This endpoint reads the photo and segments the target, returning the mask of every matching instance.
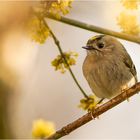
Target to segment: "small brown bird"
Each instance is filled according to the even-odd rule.
[[[109,99],[119,94],[123,91],[129,88],[134,85],[137,81],[137,76],[135,67],[129,55],[126,50],[120,42],[114,38],[108,35],[98,35],[88,40],[87,45],[83,48],[87,50],[87,55],[83,64],[83,73],[90,87],[97,97],[102,98],[107,98]]]

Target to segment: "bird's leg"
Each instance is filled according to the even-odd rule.
[[[95,120],[95,118],[93,114],[94,114],[95,110],[95,108],[91,109],[93,110],[88,110],[88,114],[89,112],[91,114],[91,118]]]
[[[102,98],[98,101],[97,105],[101,104],[105,98]],[[99,116],[97,116],[97,119],[99,119]]]
[[[95,118],[93,115],[95,110],[95,108],[92,108],[92,110],[88,110],[89,114],[90,112],[91,114],[92,119],[96,119]],[[101,98],[97,103],[96,106],[102,103],[105,98]],[[95,117],[98,119],[99,119],[99,116]]]
[[[92,119],[96,119],[95,118],[99,119],[99,116],[94,117],[94,115],[93,115],[95,111],[95,108],[93,108],[93,109],[88,111],[91,115]]]
[[[121,92],[121,93],[124,92],[130,88],[128,87],[130,86],[126,85],[122,87]],[[130,101],[128,97],[126,97],[127,101],[129,102]]]
[[[97,105],[102,103],[105,98],[101,98],[97,104]]]

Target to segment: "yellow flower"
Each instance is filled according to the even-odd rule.
[[[49,9],[49,12],[54,15],[58,18],[60,18],[61,13],[62,14],[65,15],[69,13],[69,8],[71,8],[71,4],[73,0],[59,0],[52,2],[52,3]]]
[[[71,8],[71,2],[74,0],[58,0],[50,1],[42,0],[41,3],[42,4],[41,8],[34,8],[34,10],[40,14],[44,12],[46,12],[50,13],[55,16],[55,17],[60,18],[61,13],[62,14],[64,15],[68,13],[69,13],[69,9]],[[48,29],[47,27],[42,20],[41,20],[35,15],[34,17],[30,17],[32,18],[28,21],[27,26],[28,33],[32,40],[41,44],[44,44],[46,40],[50,34]]]
[[[120,27],[122,31],[123,32],[129,34],[135,35],[139,35],[140,31],[140,25],[138,23],[137,17],[135,15],[126,13],[127,12],[122,12],[117,19],[118,20],[118,24]]]
[[[43,21],[36,17],[32,17],[28,23],[27,22],[27,27],[29,35],[33,41],[37,42],[41,44],[45,43],[46,40],[50,34],[48,29],[44,23]]]
[[[70,52],[72,51],[68,52],[65,52],[63,53],[65,57],[66,61],[67,59],[68,66],[66,63],[64,59],[61,55],[58,55],[51,63],[53,67],[54,65],[55,69],[56,70],[60,70],[61,73],[65,73],[67,71],[65,70],[69,68],[68,65],[71,66],[76,64],[76,59],[78,56],[79,55],[75,52]]]
[[[71,4],[73,0],[55,0],[51,1],[43,0],[41,2],[43,7],[44,7],[45,12],[48,12],[54,15],[56,18],[60,18],[61,13],[62,14],[65,15],[69,13],[69,9],[71,8]]]
[[[37,120],[33,122],[32,135],[33,138],[43,138],[48,137],[54,133],[55,133],[55,128],[53,123],[49,121],[45,121],[41,119],[39,120]]]
[[[83,109],[84,110],[88,110],[89,111],[94,109],[97,105],[99,101],[99,99],[94,95],[89,95],[88,98],[84,98],[80,100],[80,105],[78,107]]]
[[[121,1],[123,5],[126,9],[137,9],[138,8],[138,4],[140,4],[137,2],[140,2],[139,0],[121,0]]]
[[[46,40],[50,34],[48,29],[47,27],[42,20],[41,20],[36,16],[32,17],[30,17],[32,18],[28,21],[27,26],[28,33],[33,41],[37,42],[41,44],[44,44]],[[44,12],[48,12],[52,14],[58,18],[60,18],[61,13],[62,14],[64,15],[68,13],[69,11],[70,6],[71,8],[71,2],[74,0],[59,0],[49,1],[43,0],[41,1],[42,7],[43,8],[34,8],[36,11],[37,12],[40,14]]]

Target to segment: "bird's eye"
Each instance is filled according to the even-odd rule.
[[[98,45],[98,49],[99,47],[100,49],[104,47],[105,46],[104,43],[99,43]]]

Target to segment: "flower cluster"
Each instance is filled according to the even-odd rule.
[[[125,11],[124,9],[117,18],[117,22],[121,29],[123,33],[134,35],[139,35],[140,33],[140,24],[139,24],[136,12],[137,12],[136,10],[138,10],[138,7],[140,3],[140,0],[121,0],[122,6],[123,4]],[[130,12],[133,10],[135,10],[136,11],[135,12]]]
[[[129,34],[135,35],[139,35],[140,31],[140,25],[138,24],[137,17],[135,15],[126,13],[127,12],[122,12],[117,19],[118,20],[118,24],[122,30],[122,32]]]
[[[45,121],[41,119],[39,120],[34,121],[32,131],[32,137],[35,138],[39,138],[37,139],[42,138],[49,137],[51,135],[55,132],[55,127],[53,123],[49,121]]]
[[[68,67],[76,64],[76,59],[78,56],[79,55],[75,52],[70,52],[72,51],[68,52],[64,52],[62,57],[62,55],[58,55],[51,63],[53,67],[54,65],[55,69],[56,70],[60,70],[61,73],[65,73],[66,71],[66,69],[70,68]],[[65,58],[67,62],[67,64],[65,61],[63,57],[65,57]]]
[[[49,11],[51,13],[57,17],[59,18],[59,14],[60,16],[62,12],[63,15],[65,15],[69,13],[69,9],[71,8],[71,4],[73,0],[57,0],[59,1],[55,2],[52,3],[50,8]]]
[[[61,13],[62,14],[64,15],[70,12],[69,11],[69,10],[71,6],[72,0],[54,0],[50,1],[46,0],[42,0],[41,3],[41,8],[38,8],[34,7],[34,10],[40,14],[40,16],[43,16],[43,13],[46,12],[47,12],[54,15],[56,17],[60,18]],[[27,29],[30,36],[32,40],[41,44],[44,44],[47,38],[50,34],[49,35],[49,31],[47,27],[42,20],[39,19],[36,15],[32,15],[32,16],[28,22],[27,25]]]
[[[30,36],[32,40],[41,44],[45,43],[45,42],[47,38],[50,34],[48,29],[42,20],[41,20],[37,17],[35,16],[30,19],[30,20],[27,24],[29,36]]]
[[[47,12],[53,15],[58,18],[60,18],[60,15],[63,15],[61,14],[65,15],[69,13],[69,9],[71,8],[71,4],[73,0],[56,0],[50,1],[46,0],[42,0],[41,2],[45,10],[45,12]]]
[[[138,9],[138,5],[140,2],[140,0],[121,0],[121,1],[123,5],[126,9]]]
[[[99,99],[94,95],[89,95],[88,98],[84,98],[80,100],[80,105],[78,107],[82,108],[84,110],[88,110],[89,111],[94,109],[97,105],[99,101]]]

